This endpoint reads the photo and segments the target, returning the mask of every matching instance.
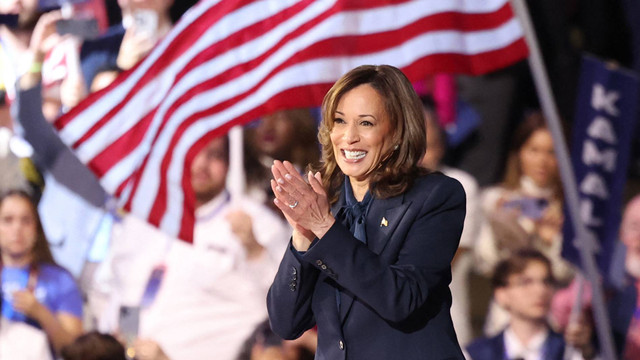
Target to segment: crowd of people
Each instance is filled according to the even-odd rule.
[[[43,10],[39,0],[11,0],[0,3],[0,14],[16,14],[15,23],[0,23],[0,259],[1,279],[0,358],[26,359],[248,360],[334,358],[346,350],[355,358],[412,358],[428,352],[432,356],[476,359],[591,359],[600,356],[588,298],[571,318],[559,306],[574,287],[581,270],[561,256],[564,195],[551,133],[531,94],[522,64],[477,78],[440,74],[409,85],[390,67],[358,68],[334,85],[322,108],[279,110],[244,126],[244,159],[231,159],[229,137],[224,135],[209,142],[190,163],[191,187],[196,199],[194,239],[191,244],[171,238],[149,224],[117,208],[90,171],[60,139],[50,123],[94,92],[102,89],[144,58],[174,25],[176,4],[171,0],[118,0],[114,23],[95,39],[59,34],[56,23],[91,11],[94,0],[62,10]],[[617,354],[624,360],[640,359],[640,195],[634,191],[632,175],[620,228],[620,243],[626,250],[623,280],[607,290],[606,297]],[[242,195],[228,190],[231,161],[241,161],[247,187]],[[567,66],[559,40],[551,43],[551,75]],[[404,234],[403,244],[380,245],[386,230]],[[553,80],[561,102],[571,97],[571,87]],[[374,198],[402,209],[383,212]],[[369,214],[384,214],[372,227]],[[364,156],[367,170],[354,165]],[[571,111],[561,105],[562,115],[570,119]],[[362,122],[358,116],[363,112],[371,115]],[[406,211],[413,219],[399,221]],[[326,311],[337,303],[337,314]],[[404,205],[397,198],[415,199]],[[388,116],[391,126],[379,119]],[[382,85],[381,77],[394,85]]]

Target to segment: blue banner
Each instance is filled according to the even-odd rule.
[[[602,274],[608,274],[612,264],[612,257],[617,240],[622,208],[622,195],[626,181],[632,137],[638,119],[639,79],[628,71],[610,66],[594,57],[583,57],[572,135],[571,154],[580,200],[580,212],[581,220],[598,241],[601,250],[596,255],[597,263]],[[580,267],[579,251],[575,246],[573,221],[565,209],[563,256]]]

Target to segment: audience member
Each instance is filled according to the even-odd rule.
[[[242,347],[241,351],[236,360],[313,360],[317,343],[317,333],[312,330],[308,331],[300,338],[293,341],[284,340],[274,333],[270,327],[268,320],[259,324],[251,335],[245,342]]]
[[[16,100],[11,106],[15,123],[16,132],[31,144],[33,151],[33,160],[37,168],[43,175],[47,184],[39,204],[43,226],[49,240],[59,245],[54,248],[55,256],[70,271],[78,277],[84,264],[83,260],[90,242],[105,212],[102,208],[107,196],[95,176],[60,139],[52,125],[45,120],[42,109],[42,74],[38,71],[30,71],[19,79]],[[57,11],[42,15],[33,33],[30,47],[35,62],[43,58],[48,48],[57,40],[55,24],[61,16]]]
[[[17,13],[18,17],[16,26],[9,26],[4,24],[0,24],[0,57],[3,65],[0,69],[0,82],[4,85],[8,99],[13,99],[15,92],[14,85],[19,76],[28,71],[32,63],[29,51],[29,40],[40,15],[38,6],[39,0],[9,0],[13,7],[6,5],[9,12]],[[10,123],[5,123],[0,126],[10,126]]]
[[[525,359],[565,360],[565,346],[569,344],[580,351],[582,355],[576,354],[569,359],[591,359],[594,354],[594,348],[590,342],[591,328],[584,320],[579,326],[573,327],[563,336],[553,331],[547,322],[555,283],[550,261],[538,250],[522,248],[508,258],[498,263],[492,279],[495,301],[510,314],[508,324],[498,335],[477,339],[466,349],[472,360]]]
[[[91,331],[80,336],[72,343],[66,346],[62,349],[61,354],[63,360],[126,360],[124,347],[116,338],[108,334],[103,334],[95,331]]]
[[[245,142],[248,148],[245,163],[247,170],[247,178],[251,196],[271,206],[274,197],[269,185],[269,180],[271,175],[269,170],[274,160],[288,160],[301,172],[305,171],[307,166],[318,164],[320,157],[320,150],[317,145],[317,123],[310,109],[304,108],[279,111],[266,116],[259,120],[252,126],[248,126],[245,131]],[[254,164],[254,156],[260,164]]]
[[[421,165],[427,168],[440,171],[447,175],[456,179],[462,184],[466,194],[466,213],[463,231],[461,237],[459,246],[452,262],[452,280],[450,286],[453,298],[451,312],[455,330],[461,346],[465,346],[472,338],[472,331],[470,315],[470,296],[468,286],[468,275],[472,265],[471,251],[474,247],[480,224],[479,189],[477,182],[471,175],[461,170],[443,165],[441,161],[446,151],[446,137],[443,129],[439,124],[433,101],[429,98],[423,97],[423,104],[425,108],[425,113],[427,137],[427,150],[422,160]]]
[[[166,269],[162,283],[151,305],[140,314],[140,337],[155,341],[172,360],[209,358],[222,359],[235,359],[243,342],[267,315],[264,299],[277,268],[278,262],[284,251],[290,230],[279,217],[263,206],[251,200],[232,197],[225,189],[225,181],[228,169],[228,137],[220,137],[208,144],[194,159],[191,165],[191,183],[197,201],[196,222],[193,246],[181,241],[173,241],[167,254],[165,244],[173,240],[131,216],[126,216],[113,238],[109,258],[101,267],[112,274],[106,278],[99,268],[96,283],[114,297],[113,301],[119,305],[135,306],[139,304],[153,267],[162,261]],[[111,309],[111,318],[100,319],[105,331],[114,330],[116,306]]]
[[[131,68],[147,55],[156,43],[169,32],[172,26],[172,22],[168,11],[174,0],[117,0],[122,12],[122,23],[113,26],[103,35],[95,40],[85,41],[82,46],[80,53],[82,73],[86,89],[90,89],[93,80],[99,69],[109,66],[126,70]]]
[[[627,360],[636,360],[640,354],[640,296],[637,296],[640,292],[640,195],[636,195],[627,205],[624,212],[620,230],[620,240],[626,246],[625,267],[627,275],[625,282],[617,292],[609,301],[609,313],[613,336],[622,359]]]
[[[34,204],[27,193],[20,191],[11,191],[0,196],[0,252],[2,264],[2,316],[13,321],[25,322],[41,329],[45,332],[53,348],[57,352],[64,346],[70,344],[82,331],[82,299],[73,277],[63,269],[55,264],[50,251]]]
[[[561,227],[563,222],[562,207],[562,190],[551,135],[541,114],[536,112],[529,115],[517,129],[512,140],[512,146],[509,152],[503,184],[484,190],[481,196],[481,205],[486,219],[480,232],[475,249],[476,266],[483,274],[490,275],[497,262],[508,257],[515,251],[524,247],[534,247],[550,259],[555,277],[561,286],[567,285],[573,277],[573,267],[561,257],[562,239]],[[485,325],[485,333],[494,334],[504,325],[507,315],[499,307],[491,306]]]
[[[53,360],[52,354],[49,345],[46,334],[40,330],[32,326],[22,322],[17,322],[9,320],[0,316],[0,359],[40,360]]]

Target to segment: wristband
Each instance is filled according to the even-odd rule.
[[[28,73],[36,74],[41,72],[42,70],[43,63],[41,62],[33,61],[28,71]]]

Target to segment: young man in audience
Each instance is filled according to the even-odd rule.
[[[494,337],[477,339],[466,349],[472,360],[516,359],[531,360],[535,359],[556,360],[563,360],[567,342],[579,351],[569,359],[592,359],[594,352],[590,342],[591,329],[584,321],[580,326],[570,327],[564,337],[551,329],[547,321],[554,289],[554,280],[549,260],[536,249],[522,249],[496,266],[492,280],[495,301],[509,312],[510,318],[508,325],[503,331]]]

